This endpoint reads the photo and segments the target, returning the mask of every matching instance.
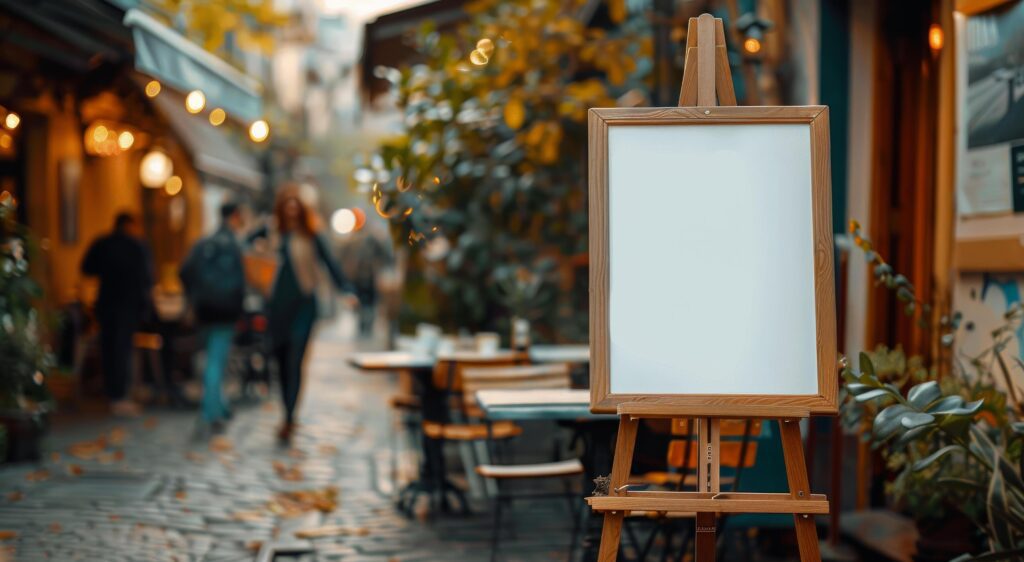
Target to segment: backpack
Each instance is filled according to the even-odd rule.
[[[242,315],[245,292],[245,278],[240,247],[229,232],[221,231],[199,241],[182,268],[181,275],[188,296],[199,320],[205,322],[234,322]]]

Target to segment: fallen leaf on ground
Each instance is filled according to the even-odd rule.
[[[239,511],[232,514],[232,520],[245,522],[258,521],[263,520],[266,516],[265,514],[259,511],[251,510],[253,511]]]
[[[8,493],[6,497],[9,502],[16,502],[20,501],[24,499],[24,493],[20,491],[13,491]]]
[[[205,456],[200,453],[193,451],[189,451],[185,453],[186,459],[193,462],[199,463],[205,461]]]
[[[56,463],[60,462],[61,458],[61,454],[58,452],[51,452],[50,456],[51,462]]]
[[[223,436],[218,436],[210,440],[209,449],[215,452],[228,452],[234,449],[233,443],[227,438]]]
[[[323,444],[318,447],[319,453],[324,455],[331,456],[338,454],[338,449],[335,445],[329,444]]]
[[[175,492],[175,497],[177,500],[184,501],[187,497],[187,493],[183,490],[179,490]]]
[[[245,544],[246,548],[251,551],[259,551],[262,547],[264,541],[253,540],[255,541],[250,541]]]
[[[49,470],[44,469],[40,469],[26,474],[26,480],[34,482],[47,480],[51,477]]]
[[[334,486],[329,486],[322,489],[292,491],[276,493],[268,505],[268,509],[273,513],[282,517],[294,517],[310,511],[316,510],[325,513],[333,512],[338,506],[338,488]]]
[[[336,525],[324,526],[315,528],[298,530],[294,532],[295,538],[306,539],[339,536],[366,536],[370,534],[369,528],[365,527],[355,527]]]
[[[68,453],[72,456],[81,460],[91,460],[97,457],[106,447],[106,440],[104,436],[96,440],[79,442],[74,444],[69,448]]]
[[[270,401],[266,401],[262,404],[261,409],[264,411],[274,411],[275,409],[274,403]]]
[[[8,530],[0,530],[0,540],[8,540],[16,538],[18,535],[18,531]]]
[[[278,477],[283,480],[288,481],[302,481],[304,478],[301,468],[296,464],[289,466],[280,461],[273,461],[273,467]]]
[[[120,520],[120,516],[115,514],[111,514],[110,516],[109,514],[109,520],[112,521],[116,521]]]
[[[50,524],[48,528],[49,532],[54,533],[60,533],[62,530],[62,525],[58,522],[54,522]]]
[[[117,445],[122,445],[127,437],[127,433],[123,427],[116,427],[111,429],[108,435],[108,439],[110,444]]]
[[[154,429],[158,424],[157,418],[153,417],[147,417],[143,422],[143,427],[146,429]]]
[[[287,453],[289,457],[296,459],[305,459],[306,455],[301,449],[290,448]]]
[[[79,476],[84,473],[84,469],[80,465],[76,464],[67,464],[66,469],[67,473],[72,476]]]

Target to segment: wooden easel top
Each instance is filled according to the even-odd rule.
[[[736,106],[737,102],[729,65],[722,20],[705,13],[698,17],[689,19],[683,78],[678,103],[679,107],[696,106]]]

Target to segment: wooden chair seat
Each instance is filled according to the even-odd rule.
[[[486,424],[460,423],[443,423],[427,421],[423,423],[423,431],[428,438],[455,441],[469,441],[486,440],[488,436],[488,428]],[[502,421],[493,423],[491,437],[498,440],[514,437],[522,434],[522,428],[511,421]]]
[[[389,402],[389,407],[396,410],[417,411],[421,409],[421,403],[419,397],[415,395],[402,393],[403,394],[396,394],[390,397]]]
[[[498,465],[486,464],[477,466],[475,470],[480,475],[486,478],[503,479],[516,479],[562,477],[574,475],[583,473],[583,466],[577,458],[563,461],[543,463],[516,465]]]
[[[678,486],[683,475],[683,473],[662,471],[653,471],[642,474],[631,475],[628,484],[635,485],[671,486],[673,487]],[[695,487],[697,482],[697,474],[690,473],[685,475],[685,480],[682,484],[687,487]],[[723,485],[732,485],[736,478],[731,477],[720,477],[720,483]]]

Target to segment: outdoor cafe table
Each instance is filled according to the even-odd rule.
[[[519,421],[546,420],[571,423],[583,440],[584,449],[581,461],[584,466],[583,494],[589,494],[589,487],[596,476],[609,474],[611,470],[612,452],[612,442],[618,427],[618,416],[613,414],[596,414],[589,411],[590,391],[585,389],[561,389],[503,390],[480,390],[476,394],[477,402],[488,421],[511,420]],[[583,560],[591,560],[595,554],[593,550],[601,538],[590,533],[590,509],[585,506],[580,510],[579,528],[584,529]]]
[[[611,414],[596,414],[589,411],[590,391],[585,389],[562,389],[506,390],[495,389],[477,391],[476,399],[487,420],[492,421],[510,420],[515,421],[546,420],[572,422],[583,437],[585,452],[582,459],[588,479],[610,472],[611,456],[611,438],[617,428],[618,416]]]
[[[483,358],[492,359],[504,356],[514,357],[516,353],[507,349],[488,354],[469,351],[460,351],[435,357],[427,354],[413,351],[396,351],[364,352],[352,354],[349,358],[350,365],[367,372],[405,372],[412,376],[422,409],[422,416],[425,421],[446,421],[448,415],[444,392],[434,387],[431,377],[435,364],[441,360],[469,361]],[[405,487],[399,495],[399,507],[410,513],[418,493],[432,494],[438,491],[450,490],[458,494],[462,493],[444,478],[442,441],[423,436],[419,478]],[[589,351],[586,345],[552,345],[548,346],[534,346],[530,348],[530,359],[535,362],[589,362]],[[441,509],[447,509],[447,500],[441,493]],[[411,494],[412,500],[407,506],[405,501]]]

